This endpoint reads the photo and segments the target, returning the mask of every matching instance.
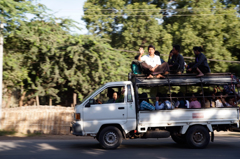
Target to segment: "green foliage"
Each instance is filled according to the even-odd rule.
[[[240,1],[221,1],[205,0],[197,1],[177,0],[173,1],[163,0],[158,1],[156,0],[124,0],[116,2],[89,0],[84,5],[85,11],[85,15],[83,18],[87,24],[87,26],[94,35],[109,38],[111,42],[112,47],[138,51],[139,46],[147,46],[150,44],[154,44],[157,50],[164,54],[168,54],[171,49],[173,44],[178,44],[182,47],[180,52],[185,56],[195,56],[192,50],[193,46],[201,46],[204,48],[206,57],[210,59],[225,60],[240,60],[239,51],[240,53],[240,20],[237,12],[239,8],[237,5]],[[224,72],[228,70],[231,64],[224,62],[209,62],[212,72]],[[97,11],[89,9],[98,9]],[[99,16],[101,15],[110,15],[108,16]],[[170,16],[172,15],[181,15],[179,16]]]
[[[116,1],[105,1],[89,0],[84,4],[85,14],[83,20],[87,23],[87,27],[93,35],[108,38],[112,47],[117,48],[124,50],[131,50],[135,51],[139,49],[139,46],[146,47],[150,44],[155,45],[157,50],[165,53],[169,52],[172,43],[171,40],[172,36],[164,30],[162,25],[159,25],[159,21],[161,20],[162,16],[159,12],[159,8],[154,4],[148,4],[149,1],[128,1],[124,0]],[[123,53],[129,58],[133,58],[133,54],[129,55],[129,53]],[[110,15],[108,16],[98,16],[100,15]]]
[[[237,77],[240,77],[240,65],[238,64],[232,64],[231,66],[230,64],[228,71],[230,72],[234,72]]]
[[[150,43],[154,45],[157,45],[157,41],[159,37],[161,34],[162,26],[158,25],[158,21],[154,18],[156,18],[160,19],[161,17],[156,10],[153,10],[157,7],[154,5],[146,5],[146,3],[142,3],[142,4],[138,3],[134,3],[134,4],[127,5],[126,10],[124,13],[128,17],[123,19],[122,25],[123,23],[122,32],[122,39],[123,39],[120,46],[128,50],[138,50],[140,45],[141,46],[146,46]],[[145,9],[141,12],[135,9]],[[146,16],[148,15],[153,15],[151,16]],[[134,16],[137,15],[137,17]]]
[[[63,19],[50,16],[45,17],[44,10],[40,9],[39,14],[34,17],[31,21],[26,21],[26,19],[18,19],[17,15],[10,15],[19,21],[21,21],[17,27],[6,34],[4,41],[4,83],[9,91],[22,89],[21,92],[25,92],[33,98],[37,95],[50,97],[58,103],[60,102],[65,103],[66,100],[71,99],[73,92],[78,93],[79,101],[100,85],[110,81],[118,81],[127,79],[127,73],[130,72],[128,60],[118,52],[111,47],[106,39],[85,35],[74,35],[70,34],[70,29],[75,27],[75,22],[69,19]],[[24,17],[27,10],[20,8],[17,8],[17,13]],[[21,8],[25,6],[21,4],[28,4],[29,2],[14,2],[14,4],[18,3]],[[7,15],[5,15],[4,19],[7,19]]]
[[[3,82],[9,92],[20,89],[32,97],[39,96],[47,96],[62,104],[71,97],[74,92],[78,94],[80,100],[104,83],[111,81],[127,80],[127,74],[130,70],[130,63],[134,57],[133,53],[120,52],[117,50],[126,50],[137,51],[140,46],[145,47],[145,52],[147,52],[146,47],[150,44],[155,45],[156,49],[163,54],[168,54],[171,49],[173,44],[177,44],[181,45],[181,54],[185,56],[190,56],[194,57],[192,50],[193,46],[201,46],[204,48],[206,57],[211,59],[226,60],[240,60],[240,22],[238,14],[239,10],[239,1],[204,0],[198,1],[177,0],[173,1],[165,0],[110,0],[106,1],[92,0],[87,0],[84,6],[85,12],[83,19],[92,35],[74,35],[70,33],[71,28],[76,28],[75,22],[69,19],[57,18],[46,13],[47,8],[43,5],[31,0],[0,0],[0,22],[5,24],[4,37],[4,63]],[[212,72],[223,72],[227,71],[239,73],[239,65],[222,62],[209,62]],[[31,14],[36,16],[32,19],[28,20],[25,14]],[[172,15],[192,15],[190,16],[170,16]],[[181,88],[175,88],[176,92]],[[170,10],[175,8],[178,10]]]
[[[38,135],[38,137],[44,134],[42,133],[44,132],[39,131],[41,132],[35,132],[26,134],[27,137],[37,137]]]
[[[28,76],[28,71],[27,67],[23,65],[23,61],[22,54],[18,53],[15,53],[11,51],[9,53],[4,55],[3,68],[3,82],[6,87],[7,87],[8,91],[17,90],[21,88],[24,84],[23,81],[25,80],[30,81],[29,77]]]
[[[33,4],[33,1],[31,0],[1,0],[0,3],[0,23],[3,23],[5,26],[5,30],[4,34],[6,34],[10,33],[20,25],[25,25],[25,21],[29,20],[28,19],[26,15],[26,14],[30,14],[35,15],[43,14],[45,9],[46,9],[44,5],[40,4]]]
[[[10,131],[4,130],[0,130],[0,136],[13,135],[16,133],[14,130]]]
[[[16,50],[21,53],[23,60],[21,65],[26,67],[28,69],[23,73],[27,72],[29,76],[20,76],[25,79],[29,78],[31,80],[25,81],[24,85],[26,90],[30,91],[36,95],[43,96],[50,96],[60,102],[60,98],[70,98],[63,94],[71,90],[79,94],[79,99],[83,99],[87,94],[98,87],[98,86],[110,81],[122,80],[123,75],[127,76],[128,69],[126,69],[127,63],[123,56],[112,50],[111,46],[103,39],[87,36],[71,35],[67,31],[71,25],[67,20],[64,19],[57,23],[54,21],[36,20],[26,24],[27,27],[20,27],[12,36],[5,39],[7,45],[5,47],[6,55],[10,55],[12,50]]]
[[[237,41],[239,37],[240,24],[239,17],[236,16],[236,11],[233,6],[225,10],[223,4],[217,1],[205,0],[185,4],[183,8],[193,8],[190,10],[185,10],[183,14],[191,14],[194,16],[183,17],[171,17],[163,23],[168,31],[173,37],[173,43],[182,45],[182,54],[186,56],[192,56],[193,54],[192,50],[193,46],[201,46],[204,48],[206,57],[210,59],[225,60],[238,60],[234,56],[235,52],[231,52],[239,47],[239,41]],[[212,72],[226,72],[230,64],[223,62],[209,62]],[[195,16],[200,14],[208,14],[201,16]],[[219,9],[210,9],[215,7]]]

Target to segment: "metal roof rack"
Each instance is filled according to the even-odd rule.
[[[196,74],[180,74],[182,75],[175,74],[165,75],[166,78],[162,79],[152,78],[154,79],[146,79],[146,77],[145,75],[141,75],[129,74],[129,77],[131,81],[132,81],[134,85],[146,87],[158,86],[163,85],[167,86],[169,85],[173,86],[186,85],[200,85],[198,86],[205,85],[218,85],[233,84],[237,84],[237,81],[235,76],[231,73],[208,73],[201,77],[196,77]]]

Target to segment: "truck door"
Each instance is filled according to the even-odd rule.
[[[118,86],[110,87],[106,87],[98,94],[93,98],[94,100],[94,104],[91,104],[88,108],[88,106],[83,107],[83,113],[84,129],[85,133],[96,133],[101,125],[104,124],[111,123],[115,123],[124,124],[127,120],[127,102],[126,100],[127,90],[125,85],[120,85]],[[117,94],[117,98],[116,100],[116,96]]]

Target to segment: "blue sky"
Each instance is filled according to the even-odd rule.
[[[82,15],[84,15],[83,10],[83,6],[86,1],[87,0],[38,0],[38,2],[44,4],[47,8],[53,10],[49,13],[55,13],[53,14],[57,17],[63,17],[72,19],[77,22],[80,23],[78,26],[83,29],[80,31],[74,31],[80,34],[87,34],[88,32],[88,30],[86,28],[86,24],[81,19]]]

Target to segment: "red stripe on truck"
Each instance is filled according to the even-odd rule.
[[[192,118],[204,118],[204,114],[202,113],[192,113]]]

